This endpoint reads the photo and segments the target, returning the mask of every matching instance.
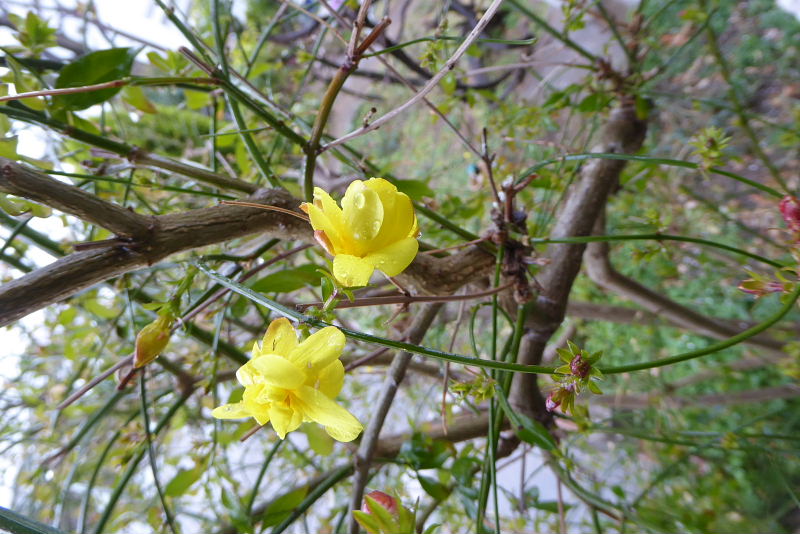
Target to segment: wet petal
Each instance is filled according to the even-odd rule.
[[[275,403],[270,406],[269,413],[270,419],[273,427],[280,439],[284,439],[287,433],[294,429],[291,427],[294,414],[294,410],[286,403]]]
[[[374,264],[362,258],[355,256],[343,254],[339,254],[334,257],[333,264],[333,273],[335,278],[345,287],[356,287],[368,285],[371,276],[374,270]]]
[[[412,262],[416,255],[418,250],[418,243],[416,239],[412,237],[407,237],[365,257],[364,260],[383,272],[388,276],[395,276],[401,273]]]
[[[303,386],[294,393],[299,407],[309,419],[324,426],[327,433],[337,441],[348,442],[354,440],[363,430],[361,423],[348,411],[319,391],[307,386]]]
[[[299,367],[284,357],[276,354],[266,354],[248,362],[259,374],[265,384],[291,390],[297,388],[305,382],[306,378],[305,372]]]
[[[344,367],[341,361],[337,359],[322,369],[316,377],[313,384],[309,384],[308,381],[304,384],[319,390],[328,397],[333,399],[338,395],[342,388],[344,380]]]
[[[345,231],[343,226],[338,225],[331,220],[324,211],[317,206],[312,204],[304,204],[304,211],[307,211],[313,230],[324,232],[333,249],[333,253],[347,252],[349,249],[346,244],[350,241],[344,233]]]
[[[371,240],[377,236],[383,223],[384,211],[379,194],[373,190],[366,187],[363,181],[357,180],[352,182],[348,188],[342,201],[342,205],[345,224],[352,233],[357,248],[365,242]],[[354,253],[359,254],[363,252],[355,249]]]
[[[288,319],[284,318],[280,318],[271,322],[263,338],[260,352],[272,354],[287,355],[292,349],[298,345],[297,334],[294,328]]]
[[[256,349],[259,345],[255,342],[251,360],[240,367],[236,372],[236,377],[240,384],[246,387],[258,383],[258,373],[252,365],[252,362],[256,359],[260,357],[260,350]]]
[[[306,377],[316,373],[310,370],[321,370],[339,358],[345,345],[345,336],[337,327],[329,326],[318,331],[310,336],[296,347],[287,357],[293,366],[304,370],[304,383]],[[301,385],[297,384],[292,390]]]
[[[227,404],[215,408],[212,412],[212,416],[218,419],[236,419],[250,417],[251,415],[242,402]]]

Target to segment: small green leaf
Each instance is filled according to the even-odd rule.
[[[305,498],[309,488],[307,487],[302,487],[278,498],[269,505],[262,517],[262,526],[266,527],[278,525],[291,514],[294,509],[298,507]]]
[[[364,501],[372,516],[376,519],[379,526],[379,531],[385,534],[397,532],[397,522],[394,516],[376,500],[369,496],[365,496]]]
[[[414,180],[410,179],[406,180],[398,179],[390,180],[398,189],[398,191],[402,192],[409,196],[413,200],[420,200],[425,197],[434,197],[435,195],[433,190],[428,186],[428,182],[421,180]]]
[[[148,99],[141,87],[137,86],[128,86],[123,89],[123,100],[140,111],[153,114],[157,112],[155,105]]]
[[[306,435],[311,449],[320,456],[327,456],[331,454],[334,448],[334,441],[321,426],[314,424],[307,424],[302,427],[303,431]]]
[[[380,525],[377,519],[372,515],[362,511],[358,510],[354,510],[352,513],[357,522],[370,534],[380,534]]]
[[[436,500],[441,501],[445,500],[449,494],[449,491],[447,487],[436,479],[417,473],[417,477],[424,491]]]
[[[55,84],[55,88],[82,87],[121,79],[129,76],[134,58],[140,49],[126,48],[113,48],[90,53],[70,63],[63,68]],[[117,87],[102,90],[58,96],[53,98],[54,106],[68,110],[81,110],[108,100],[117,94],[121,88]]]
[[[204,471],[203,466],[198,466],[192,469],[180,469],[178,473],[174,476],[166,486],[164,492],[166,496],[175,497],[182,495],[196,482],[200,479]]]
[[[586,113],[596,112],[601,110],[607,106],[612,99],[606,94],[597,92],[587,95],[577,106],[578,111]]]
[[[251,289],[263,293],[270,293],[274,292],[283,293],[290,292],[308,286],[316,286],[319,282],[321,275],[317,270],[317,266],[313,265],[304,265],[296,268],[272,273],[252,283]]]
[[[526,442],[540,447],[545,450],[552,451],[557,450],[557,443],[550,433],[544,425],[522,414],[517,413],[512,409],[502,390],[498,385],[496,397],[499,399],[501,407],[507,416],[519,438]]]

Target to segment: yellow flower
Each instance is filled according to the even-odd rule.
[[[270,422],[281,439],[305,422],[313,421],[323,425],[330,436],[339,441],[346,442],[354,440],[363,429],[361,423],[349,412],[333,400],[341,390],[344,378],[344,367],[339,359],[345,343],[345,337],[337,327],[325,327],[298,344],[296,331],[287,319],[281,317],[270,324],[261,344],[255,343],[250,361],[238,369],[236,376],[245,389],[241,402],[221,406],[214,409],[211,415],[220,419],[233,419],[253,416],[260,425]]]
[[[333,274],[340,283],[347,287],[366,286],[375,268],[390,276],[398,275],[412,262],[418,250],[418,225],[411,200],[391,183],[381,178],[372,178],[366,181],[355,180],[349,186],[342,200],[340,208],[327,192],[315,187],[313,203],[303,203],[300,208],[308,214],[318,242],[333,256]]]

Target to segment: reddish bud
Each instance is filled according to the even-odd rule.
[[[398,515],[398,504],[395,498],[381,491],[376,490],[369,493],[365,496],[371,498],[393,515]],[[362,505],[362,511],[371,515],[371,512],[367,504],[365,499]]]
[[[591,364],[585,361],[580,354],[574,356],[570,363],[570,370],[572,375],[576,376],[580,378],[586,378],[591,370]]]
[[[791,195],[787,195],[780,201],[779,208],[788,228],[793,232],[800,233],[800,201],[798,201],[797,197]]]
[[[561,401],[555,399],[557,391],[553,391],[548,394],[545,402],[546,408],[549,412],[553,412],[561,403]]]

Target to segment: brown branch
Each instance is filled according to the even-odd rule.
[[[800,397],[800,386],[793,384],[786,384],[781,386],[768,387],[759,389],[725,393],[690,396],[678,396],[671,394],[646,394],[604,395],[591,398],[590,402],[618,408],[638,410],[653,406],[661,406],[677,408],[693,406],[723,406],[750,403],[759,403],[777,399],[788,399]]]
[[[3,160],[0,175],[13,177],[9,182],[15,194],[51,205],[124,235],[125,239],[116,239],[98,247],[78,251],[0,287],[0,327],[39,309],[67,298],[82,290],[114,277],[155,263],[175,253],[222,242],[256,233],[269,237],[314,243],[311,227],[303,221],[282,213],[254,208],[231,205],[224,205],[153,217],[138,215],[32,169],[25,169],[7,160]],[[493,262],[492,256],[475,247],[443,258],[419,256],[399,278],[406,287],[413,287],[430,294],[447,294],[487,273]],[[283,189],[261,190],[247,199],[252,202],[294,210],[301,203]],[[25,181],[18,180],[17,176],[25,176]]]
[[[85,221],[104,227],[120,236],[133,237],[144,237],[151,222],[149,217],[143,216],[99,198],[78,188],[56,180],[38,171],[17,164],[5,158],[0,157],[0,191],[29,199],[46,205],[66,213],[74,215]]]
[[[599,286],[613,292],[637,304],[647,311],[677,327],[716,339],[725,339],[733,336],[744,330],[713,319],[684,306],[622,274],[613,267],[609,255],[609,246],[607,242],[595,242],[589,244],[584,255],[588,276]],[[782,349],[783,343],[774,339],[767,335],[761,334],[743,342],[757,347],[773,355],[783,355]],[[603,232],[603,217],[598,220],[597,231]]]
[[[95,284],[130,271],[153,264],[175,253],[226,241],[258,232],[271,237],[309,242],[314,242],[311,228],[298,219],[271,211],[235,206],[217,206],[150,218],[145,237],[133,239],[126,243],[104,248],[76,252],[0,287],[0,325],[4,325],[52,303],[57,302]],[[251,198],[252,201],[285,207],[290,210],[300,203],[284,190],[262,190]],[[44,185],[63,184],[42,175]]]
[[[522,364],[539,364],[548,341],[563,321],[572,284],[580,269],[584,246],[553,244],[548,247],[546,254],[550,261],[536,278],[542,289],[535,303],[530,304],[518,360]],[[582,168],[579,180],[571,190],[563,208],[558,216],[551,235],[561,237],[583,236],[590,235],[597,219],[604,207],[609,194],[617,183],[626,162],[619,160],[603,160],[597,159],[590,162]],[[632,101],[624,101],[619,108],[613,110],[602,135],[602,143],[595,150],[599,152],[634,153],[642,146],[646,132],[646,123],[637,117]],[[509,397],[510,404],[518,411],[546,424],[551,424],[551,416],[545,409],[543,399],[534,374],[519,374],[514,377]]]
[[[408,352],[401,352],[394,357],[381,390],[381,397],[377,402],[368,426],[365,430],[354,458],[355,475],[353,481],[353,487],[350,504],[351,509],[356,510],[360,509],[363,493],[368,480],[370,467],[386,417],[393,403],[400,384],[404,378],[408,367],[413,355]],[[419,344],[430,327],[442,304],[426,304],[416,316],[405,337],[410,343]],[[358,534],[359,530],[358,524],[351,515],[350,522],[350,534]]]

